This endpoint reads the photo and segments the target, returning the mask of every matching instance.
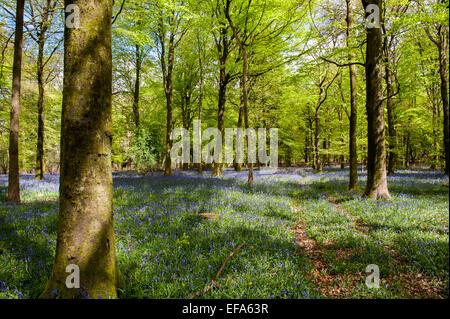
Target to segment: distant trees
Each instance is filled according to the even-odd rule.
[[[430,23],[425,22],[424,27],[426,33],[429,39],[436,47],[438,51],[440,86],[441,99],[443,112],[443,127],[445,166],[445,173],[449,176],[450,157],[449,112],[448,71],[449,31],[448,18],[442,17],[439,14],[439,9],[448,11],[448,0],[437,0],[433,11],[436,15],[437,19],[430,24]]]
[[[217,127],[223,134],[225,127],[245,127],[246,116],[249,126],[278,127],[280,132],[279,157],[283,165],[310,165],[319,170],[325,165],[350,166],[349,189],[356,190],[358,186],[358,165],[365,165],[366,155],[372,154],[375,145],[366,125],[364,105],[373,105],[376,83],[368,87],[363,73],[364,57],[367,46],[363,24],[364,7],[352,0],[330,1],[310,1],[307,6],[298,1],[230,0],[183,1],[161,0],[157,1],[115,1],[113,22],[113,111],[112,120],[114,131],[112,154],[114,168],[136,169],[148,157],[141,154],[152,154],[149,166],[164,168],[165,174],[170,175],[174,166],[170,158],[171,134],[174,127],[179,126],[191,131],[193,119],[202,119],[202,127]],[[440,168],[446,161],[448,146],[448,81],[447,67],[448,27],[445,0],[396,2],[380,2],[382,15],[381,28],[382,59],[381,66],[381,100],[386,108],[385,151],[387,174],[394,174],[398,167],[419,164]],[[36,178],[42,178],[46,164],[55,173],[59,168],[59,107],[61,103],[60,39],[61,23],[55,16],[62,13],[57,0],[34,0],[25,4],[24,37],[27,50],[23,64],[26,83],[20,114],[21,128],[18,140],[18,171],[36,174]],[[0,25],[1,65],[0,124],[0,163],[5,171],[10,167],[6,159],[10,130],[5,121],[10,119],[8,104],[13,93],[12,80],[13,0],[4,0],[1,5],[0,15],[9,19]],[[225,164],[215,163],[207,168],[219,177]],[[232,163],[236,171],[247,168],[251,179],[253,165]],[[148,149],[139,152],[136,145],[147,145]],[[369,155],[368,164],[381,161]],[[193,168],[184,162],[183,169]],[[379,108],[375,116],[381,117]],[[338,71],[337,80],[332,81]]]
[[[172,163],[170,155],[170,151],[172,146],[171,134],[173,129],[172,125],[173,117],[173,72],[175,60],[175,51],[187,30],[182,24],[184,11],[177,7],[173,1],[159,2],[155,4],[156,8],[156,15],[157,25],[155,35],[157,42],[158,54],[162,72],[164,92],[166,99],[166,137],[164,174],[168,176],[172,175]]]
[[[50,71],[48,76],[45,76],[44,69],[58,48],[62,40],[56,39],[56,43],[50,54],[46,56],[45,51],[45,47],[49,39],[55,37],[55,32],[48,32],[52,25],[59,1],[55,0],[42,0],[38,1],[30,1],[31,10],[29,10],[37,16],[30,17],[37,22],[29,27],[29,34],[36,43],[38,47],[38,51],[36,65],[36,72],[38,87],[38,99],[37,103],[38,117],[36,161],[35,173],[36,179],[44,179],[44,145],[45,123],[45,110],[44,106],[45,94],[45,86],[49,81],[51,73]]]

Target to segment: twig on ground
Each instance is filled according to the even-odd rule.
[[[197,292],[191,296],[191,300],[192,299],[201,295],[203,291],[203,293],[205,293],[212,289],[212,288],[217,286],[217,279],[218,281],[220,275],[230,260],[242,247],[246,245],[246,242],[245,242],[241,244],[235,249],[234,249],[232,253],[226,258],[221,267],[217,273],[211,285],[206,286],[204,289]]]

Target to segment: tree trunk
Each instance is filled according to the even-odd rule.
[[[66,0],[64,5],[75,4],[80,8],[80,24],[82,28],[65,28],[64,80],[61,133],[61,167],[58,226],[58,235],[55,260],[51,276],[40,298],[116,298],[120,275],[115,250],[115,243],[113,222],[111,156],[112,126],[111,117],[112,64],[111,41],[111,30],[112,2],[107,0],[72,1]],[[68,276],[66,267],[72,264],[78,266],[80,271],[80,289],[68,288],[65,283]]]
[[[315,146],[314,142],[313,125],[311,120],[310,125],[310,131],[309,136],[310,142],[309,144],[311,145],[310,152],[311,165],[312,169],[315,169]]]
[[[249,129],[248,112],[248,100],[247,79],[248,63],[248,59],[246,49],[244,44],[241,40],[238,32],[231,19],[229,12],[230,0],[227,0],[226,15],[228,21],[233,31],[234,37],[235,37],[241,52],[243,61],[242,76],[242,95],[244,119],[245,129]],[[253,163],[250,161],[248,161],[248,185],[253,185],[253,179],[254,181],[253,172]],[[247,146],[249,145],[249,138],[246,134]]]
[[[229,81],[229,77],[226,70],[226,63],[229,51],[229,42],[227,38],[227,28],[222,25],[220,33],[220,40],[221,44],[218,49],[219,49],[219,61],[220,65],[219,76],[218,108],[218,129],[221,133],[222,137],[222,146],[224,143],[224,116],[226,100],[226,94],[227,86]],[[222,162],[218,163],[214,163],[213,176],[222,176]]]
[[[201,124],[202,116],[203,98],[204,84],[203,63],[201,48],[200,38],[198,34],[197,33],[197,38],[199,50],[199,64],[200,78],[199,99],[199,108],[198,119]],[[201,174],[203,173],[203,169],[202,160],[200,156],[200,161],[198,164],[198,173]],[[201,146],[201,139],[199,142]],[[200,148],[200,153],[201,151],[201,147]],[[201,128],[200,126],[200,130],[201,132]]]
[[[12,95],[10,115],[9,157],[8,193],[7,201],[11,203],[20,203],[19,175],[19,121],[20,105],[21,83],[21,69],[22,59],[23,37],[23,24],[24,4],[24,0],[17,0],[15,33],[14,48],[13,73],[12,86]]]
[[[440,107],[434,103],[433,102],[432,108],[433,118],[432,116],[433,136],[433,140],[434,148],[433,152],[431,169],[436,169],[439,162],[439,154],[440,156],[439,149],[439,120],[437,112],[437,109]]]
[[[350,91],[350,116],[349,120],[350,124],[349,141],[349,159],[350,165],[349,186],[349,190],[355,191],[358,190],[357,158],[357,89],[356,66],[352,64],[353,65],[349,65]],[[349,51],[349,61],[353,61],[355,57],[354,52],[350,49],[353,24],[353,15],[352,0],[346,0],[347,8],[347,47]]]
[[[448,89],[448,63],[447,59],[448,49],[448,41],[449,43],[448,34],[448,30],[444,25],[441,29],[441,40],[439,48],[439,69],[441,84],[441,95],[443,107],[444,122],[443,126],[444,134],[444,145],[445,167],[445,173],[449,176],[450,155],[449,144],[449,112]]]
[[[135,48],[136,67],[135,84],[133,98],[133,108],[134,122],[136,129],[139,129],[140,123],[139,99],[140,91],[140,74],[142,66],[142,64],[141,49],[139,45],[136,45]]]
[[[172,131],[172,123],[173,93],[172,78],[174,58],[174,36],[175,35],[171,34],[169,42],[168,61],[168,65],[167,74],[165,80],[165,90],[167,111],[166,124],[167,122],[166,135],[166,154],[165,169],[164,176],[169,176],[173,174],[171,168],[172,164],[170,155],[170,151],[172,147],[171,133]]]
[[[389,142],[389,150],[388,163],[387,174],[392,176],[395,172],[395,169],[397,160],[396,149],[396,143],[397,135],[395,125],[395,113],[394,104],[392,100],[393,90],[392,79],[392,75],[388,65],[386,65],[385,70],[386,93],[387,95],[386,101],[387,113],[388,124]]]
[[[229,44],[227,38],[227,28],[223,25],[221,29],[220,39],[221,45],[219,49],[219,60],[220,64],[219,77],[218,107],[218,115],[217,119],[218,125],[218,129],[222,135],[222,146],[224,141],[224,116],[226,100],[226,93],[228,82],[229,81],[226,69],[226,64],[228,53],[229,48]],[[213,176],[222,176],[222,162],[218,163],[214,163]]]
[[[242,119],[243,111],[243,107],[242,105],[239,109],[239,113],[237,125],[237,129],[240,130],[242,128],[242,124],[243,120]],[[238,163],[236,160],[235,167],[235,171],[237,172],[241,172],[242,170],[242,163]],[[242,88],[242,83],[241,86]],[[241,101],[242,103],[242,98]]]
[[[309,161],[309,141],[308,134],[305,134],[305,138],[304,143],[305,144],[304,149],[304,160],[306,166]]]
[[[45,95],[44,72],[44,63],[43,59],[44,57],[45,39],[47,28],[48,28],[47,23],[49,14],[48,7],[49,3],[47,3],[47,10],[44,10],[41,23],[38,44],[37,74],[38,88],[38,120],[37,141],[36,162],[35,175],[35,179],[40,180],[44,179],[44,148],[45,120],[44,99]]]
[[[366,58],[366,105],[368,125],[368,145],[367,182],[364,194],[367,197],[379,199],[381,198],[390,199],[387,183],[386,166],[385,133],[384,114],[382,85],[383,47],[381,31],[380,27],[370,27],[366,29],[367,35]],[[372,0],[368,1],[362,0],[365,10],[369,4],[377,5],[381,13],[382,4],[382,0]]]
[[[184,94],[184,96],[182,96],[182,101],[183,99],[182,105],[184,104],[184,107],[182,106],[182,114],[183,124],[183,128],[189,132],[190,123],[191,117],[190,108],[191,110],[191,103],[190,99],[191,99],[189,94]],[[188,170],[189,168],[189,163],[187,163],[183,162],[182,167],[183,170]]]
[[[314,142],[315,142],[314,146],[315,152],[314,150],[315,156],[315,169],[319,172],[323,171],[322,170],[322,165],[320,153],[320,118],[319,109],[317,109],[315,113],[315,121]],[[321,95],[320,94],[319,99],[320,100],[321,99]]]
[[[408,168],[409,168],[410,160],[410,133],[408,132],[406,137],[405,148],[405,167]]]

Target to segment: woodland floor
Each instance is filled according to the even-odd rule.
[[[212,178],[209,171],[200,176],[195,172],[176,172],[172,178],[160,175],[142,177],[132,173],[114,173],[114,208],[117,254],[120,268],[126,280],[126,287],[118,292],[120,298],[220,298],[448,298],[449,280],[449,189],[443,186],[449,179],[441,173],[429,171],[400,171],[389,179],[389,189],[394,198],[390,201],[377,201],[361,198],[361,194],[347,192],[348,171],[330,168],[319,174],[307,169],[291,168],[270,175],[255,172],[255,186],[246,186],[246,172],[225,171],[223,178]],[[0,174],[0,298],[36,298],[43,289],[51,271],[56,243],[59,175],[46,175],[45,181],[35,181],[31,175],[21,175],[22,204],[10,206],[5,203],[7,176]],[[380,289],[368,288],[365,283],[367,274],[365,270],[368,264],[379,265],[381,280]],[[219,274],[216,286],[211,284],[225,260],[234,251],[234,255]],[[365,174],[360,172],[360,189],[365,187]]]

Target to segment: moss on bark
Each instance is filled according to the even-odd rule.
[[[76,4],[80,9],[80,29],[65,28],[64,81],[61,139],[61,169],[58,235],[55,260],[51,276],[40,298],[117,298],[116,286],[121,282],[115,250],[112,201],[111,144],[112,137],[111,116],[112,63],[111,58],[111,1],[77,0],[79,1],[65,1],[65,5]],[[80,289],[68,289],[65,283],[67,277],[66,268],[69,264],[76,264],[80,270]]]

